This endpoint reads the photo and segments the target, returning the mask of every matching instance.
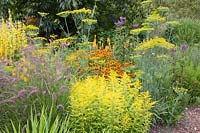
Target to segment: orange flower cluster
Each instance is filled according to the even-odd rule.
[[[113,53],[109,50],[111,49],[104,48],[106,49],[98,49],[92,52],[92,53],[89,59],[89,67],[90,71],[97,75],[102,75],[106,77],[107,76],[108,76],[111,70],[115,71],[120,75],[118,76],[123,76],[124,71],[123,68],[129,66],[130,66],[134,65],[128,62],[124,63],[125,64],[120,64],[119,60],[112,58],[111,54]]]

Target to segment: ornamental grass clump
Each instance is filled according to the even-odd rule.
[[[137,78],[134,82],[131,82],[130,77],[125,73],[120,79],[117,72],[111,71],[109,77],[88,76],[85,80],[79,81],[73,84],[70,90],[70,103],[71,115],[70,117],[73,124],[72,130],[75,130],[81,132],[90,132],[88,131],[101,132],[105,131],[114,132],[133,132],[138,133],[147,132],[149,126],[152,113],[149,111],[153,106],[156,102],[152,102],[148,91],[144,92],[139,91],[142,87],[140,82]]]
[[[24,29],[24,25],[20,22],[14,23],[11,18],[10,16],[8,20],[9,21],[2,20],[2,23],[0,25],[0,59],[12,59],[14,58],[16,53],[23,47],[26,46],[27,42],[26,35]]]

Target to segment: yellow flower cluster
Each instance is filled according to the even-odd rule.
[[[152,0],[147,0],[140,3],[143,4],[141,5],[148,4],[152,3]]]
[[[92,12],[92,10],[91,9],[81,8],[83,9],[71,10],[73,11],[69,10],[57,13],[56,15],[60,16],[61,17],[66,17],[70,14],[78,14],[82,13],[87,14],[91,14]]]
[[[26,27],[25,25],[25,30],[38,30],[40,29],[36,26],[32,25],[27,25]]]
[[[134,49],[135,50],[145,50],[150,49],[156,47],[160,47],[168,49],[174,48],[176,46],[174,44],[167,42],[164,38],[154,37],[156,38],[152,38],[148,41],[145,41],[143,42]]]
[[[75,123],[75,125],[77,120],[79,125],[80,129],[84,129],[84,124],[82,123],[95,123],[101,126],[106,127],[112,127],[118,131],[125,131],[129,132],[133,131],[146,132],[150,123],[151,112],[148,111],[154,106],[155,102],[152,102],[148,92],[140,92],[141,84],[139,79],[132,83],[130,77],[126,74],[119,78],[118,74],[113,71],[112,70],[110,74],[106,79],[105,77],[91,76],[87,77],[85,80],[79,81],[72,85],[72,87],[70,90],[70,98],[71,116]],[[81,124],[83,127],[80,127]]]
[[[95,19],[90,19],[86,18],[88,19],[83,19],[82,22],[89,24],[97,23],[97,20]]]
[[[185,94],[189,91],[188,90],[182,87],[174,87],[173,90],[177,93]]]
[[[38,49],[31,52],[32,56],[40,56],[45,54],[49,54],[50,53],[50,49],[46,48],[40,48],[42,49]]]
[[[151,31],[155,29],[147,27],[142,27],[140,28],[131,30],[130,33],[130,34],[137,35],[142,32],[145,31]]]
[[[0,58],[6,59],[10,59],[14,58],[16,51],[20,50],[21,48],[26,46],[27,45],[27,41],[26,36],[24,29],[24,25],[20,22],[14,23],[11,18],[12,17],[9,17],[9,21],[7,22],[4,20],[2,20],[2,23],[0,25]]]
[[[161,17],[160,14],[156,13],[158,12],[154,12],[148,16],[146,20],[148,22],[155,22],[160,21],[164,21],[167,19],[165,17]]]
[[[34,37],[34,40],[39,40],[44,41],[48,40],[44,37]]]
[[[41,12],[39,12],[37,13],[43,17],[47,16],[49,13]]]
[[[161,6],[157,8],[158,11],[165,12],[169,11],[169,9],[170,8]]]
[[[177,21],[169,21],[165,23],[168,25],[172,25],[176,26],[177,25],[181,25],[181,23]]]
[[[39,32],[39,28],[33,25],[28,25],[24,27],[25,32],[26,30],[26,35],[30,37],[35,37],[39,34],[38,30]]]

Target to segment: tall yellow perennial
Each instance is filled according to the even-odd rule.
[[[14,23],[11,18],[10,16],[7,22],[3,19],[2,18],[2,22],[0,24],[0,59],[12,59],[17,51],[23,47],[27,44],[27,41],[25,33],[23,24],[20,22]]]

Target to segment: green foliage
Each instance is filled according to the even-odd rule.
[[[70,90],[70,98],[71,118],[73,125],[72,130],[76,129],[79,132],[88,132],[91,130],[95,132],[109,131],[112,132],[134,132],[136,133],[147,132],[150,122],[151,114],[149,111],[152,107],[154,103],[151,100],[148,92],[140,92],[141,85],[139,79],[135,80],[132,84],[130,79],[125,73],[122,78],[118,78],[117,74],[112,71],[108,78],[102,77],[87,77],[85,80],[79,81],[72,85],[72,87]]]
[[[62,118],[58,115],[54,118],[53,114],[52,116],[53,110],[52,106],[49,111],[44,107],[43,107],[39,115],[33,113],[33,110],[31,110],[30,117],[30,119],[28,119],[26,125],[25,124],[23,130],[22,127],[22,123],[19,123],[19,125],[13,123],[13,120],[11,120],[12,129],[10,130],[6,125],[6,129],[3,131],[0,130],[3,133],[10,133],[8,132],[19,133],[23,132],[30,133],[47,133],[45,132],[52,133],[68,133],[70,128],[69,117],[68,115],[64,116],[64,118]]]
[[[0,83],[1,87],[1,91],[0,92],[1,96],[0,103],[0,109],[1,107],[0,113],[3,117],[0,120],[0,127],[2,127],[2,123],[10,127],[9,123],[9,119],[12,119],[13,123],[17,124],[18,120],[22,125],[28,119],[30,114],[29,114],[31,107],[35,106],[35,114],[37,114],[43,106],[49,107],[49,109],[51,104],[55,105],[54,106],[54,115],[63,112],[67,105],[68,97],[67,93],[68,89],[69,81],[71,75],[69,71],[70,68],[66,66],[64,68],[64,62],[60,62],[61,58],[52,54],[50,55],[48,50],[42,49],[38,49],[34,47],[26,47],[26,51],[23,53],[25,57],[17,61],[11,66],[4,66],[3,71],[7,71],[8,73],[7,75],[5,74],[2,75],[2,81],[7,81],[4,83]]]
[[[174,89],[174,85],[172,83],[175,75],[173,74],[178,71],[177,67],[174,71],[173,66],[173,60],[174,60],[170,54],[170,51],[161,54],[159,49],[157,48],[155,49],[144,53],[144,55],[134,57],[134,60],[137,65],[136,65],[138,70],[139,68],[143,73],[140,77],[143,85],[143,89],[149,91],[152,97],[152,99],[158,101],[156,105],[153,109],[153,123],[162,123],[173,124],[178,120],[180,119],[181,114],[184,109],[184,108],[188,103],[190,96],[188,93],[175,93]],[[179,79],[174,79],[177,80]]]
[[[199,84],[200,86],[200,71],[199,73],[200,69],[199,67],[200,63],[200,56],[199,51],[200,49],[197,47],[194,46],[189,48],[184,51],[180,51],[182,52],[176,55],[176,59],[178,55],[179,60],[175,59],[177,60],[176,67],[176,69],[174,77],[177,82],[179,83],[177,83],[180,87],[180,85],[187,89],[187,93],[191,96],[190,100],[190,104],[193,104],[197,102],[197,104],[198,104],[197,100],[200,95]]]
[[[180,21],[180,25],[176,25],[173,29],[171,35],[172,41],[177,44],[179,45],[184,43],[190,45],[188,46],[194,45],[200,42],[200,21],[198,20],[192,19],[186,18],[188,19],[181,19]]]
[[[189,66],[189,65],[185,67],[184,72],[184,77],[183,75],[184,81],[184,87],[188,89],[188,92],[192,97],[190,101],[191,103],[195,103],[195,102],[199,103],[198,102],[197,100],[199,96],[200,98],[200,66],[196,67],[192,66],[193,65]]]
[[[134,21],[134,23],[141,22],[142,19],[144,15],[143,9],[140,4],[140,2],[143,0],[125,0],[127,1],[114,0],[104,1],[106,0],[101,0],[97,2],[97,8],[98,6],[97,12],[97,16],[96,16],[98,21],[99,27],[100,28],[107,29],[107,30],[114,27],[114,22],[116,22],[120,16],[124,16],[127,18],[128,22],[127,24],[131,25]]]
[[[171,16],[182,18],[187,18],[198,19],[200,18],[199,14],[200,14],[199,4],[200,6],[200,0],[158,0],[160,1],[154,0],[158,5],[164,5],[170,7],[171,11],[173,15]]]

